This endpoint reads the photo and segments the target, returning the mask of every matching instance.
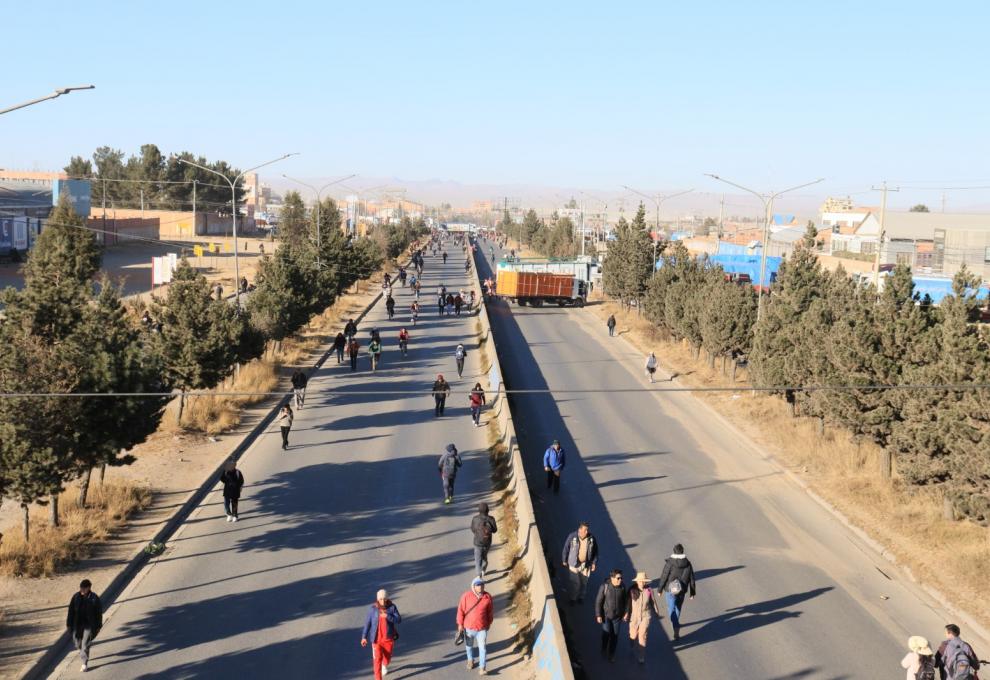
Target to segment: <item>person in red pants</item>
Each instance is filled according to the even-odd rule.
[[[395,641],[398,637],[397,626],[401,621],[401,617],[396,605],[388,598],[386,589],[380,589],[377,593],[375,602],[370,606],[362,633],[361,646],[366,647],[370,642],[372,646],[372,654],[373,668],[375,680],[381,680],[388,672],[388,665],[391,661]]]

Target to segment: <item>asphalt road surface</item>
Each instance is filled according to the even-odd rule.
[[[541,530],[557,572],[555,587],[574,657],[589,678],[623,677],[779,679],[875,679],[904,677],[899,664],[909,635],[925,635],[935,645],[942,639],[944,624],[953,620],[841,525],[701,403],[688,394],[651,392],[643,371],[644,357],[621,338],[609,338],[605,327],[590,310],[520,307],[497,301],[488,306],[507,389],[587,390],[580,392],[512,396],[515,420]],[[626,627],[614,665],[599,655],[600,629],[594,620],[593,595],[611,568],[622,568],[628,582],[636,569],[657,579],[674,544],[682,542],[698,574],[697,598],[685,601],[680,642],[672,643],[668,617],[651,627],[645,670],[631,658]],[[564,539],[580,520],[587,520],[599,542],[600,558],[584,605],[568,606],[560,557]],[[569,455],[558,498],[545,493],[541,454],[554,438],[559,439]],[[603,393],[595,390],[639,387],[643,392]],[[981,654],[988,654],[986,645],[963,631]],[[481,241],[478,252],[487,257],[490,243]]]
[[[140,573],[111,613],[92,650],[91,678],[259,678],[348,678],[371,677],[371,651],[359,646],[361,625],[378,588],[387,588],[404,618],[388,678],[461,678],[465,672],[464,648],[453,646],[456,603],[474,576],[469,523],[480,500],[490,500],[491,483],[484,428],[473,427],[466,398],[480,371],[473,316],[438,318],[434,299],[440,281],[455,290],[467,281],[459,248],[447,248],[456,254],[447,266],[427,257],[419,326],[409,326],[410,289],[395,287],[398,317],[389,323],[382,301],[358,327],[362,353],[357,373],[332,357],[309,382],[305,407],[296,414],[288,451],[283,452],[277,426],[261,436],[239,465],[246,479],[238,523],[226,523],[219,489],[210,494],[169,543],[169,550]],[[489,588],[496,593],[496,623],[489,637],[489,670],[501,677],[530,677],[529,668],[511,649],[502,571],[495,570]],[[457,480],[454,505],[445,506],[436,464],[445,444],[454,442],[465,461]],[[443,372],[454,389],[444,417],[435,420],[430,385],[438,372]],[[373,327],[380,328],[385,346],[382,365],[373,378],[365,351]],[[463,379],[457,379],[453,348],[463,339],[469,350]],[[52,677],[73,678],[81,674],[73,651]],[[400,326],[408,326],[412,337],[408,358],[402,359],[395,340]],[[386,395],[360,394],[369,388],[402,392]],[[500,565],[497,544],[491,555],[491,569]]]

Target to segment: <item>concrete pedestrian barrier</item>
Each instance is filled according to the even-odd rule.
[[[543,551],[543,542],[537,525],[528,483],[508,401],[504,388],[503,375],[495,347],[487,306],[483,296],[478,294],[481,350],[489,363],[488,378],[490,392],[496,394],[491,401],[491,411],[497,423],[498,442],[505,446],[510,457],[510,477],[508,481],[508,490],[513,498],[518,526],[519,554],[512,556],[522,562],[528,581],[527,590],[531,605],[533,636],[532,656],[539,678],[554,680],[573,680],[574,676],[556,601]],[[473,282],[481,292],[476,252]]]

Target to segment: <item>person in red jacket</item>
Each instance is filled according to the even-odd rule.
[[[479,674],[487,676],[486,663],[486,651],[487,633],[493,621],[494,613],[493,601],[491,595],[485,591],[485,581],[479,577],[472,581],[471,588],[462,595],[457,608],[456,621],[459,633],[463,631],[467,658],[467,666],[469,670],[474,668],[474,646],[477,645],[479,652]]]

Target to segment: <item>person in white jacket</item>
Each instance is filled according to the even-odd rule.
[[[654,353],[650,352],[646,358],[645,369],[651,383],[655,382],[654,378],[658,365],[658,361]]]

